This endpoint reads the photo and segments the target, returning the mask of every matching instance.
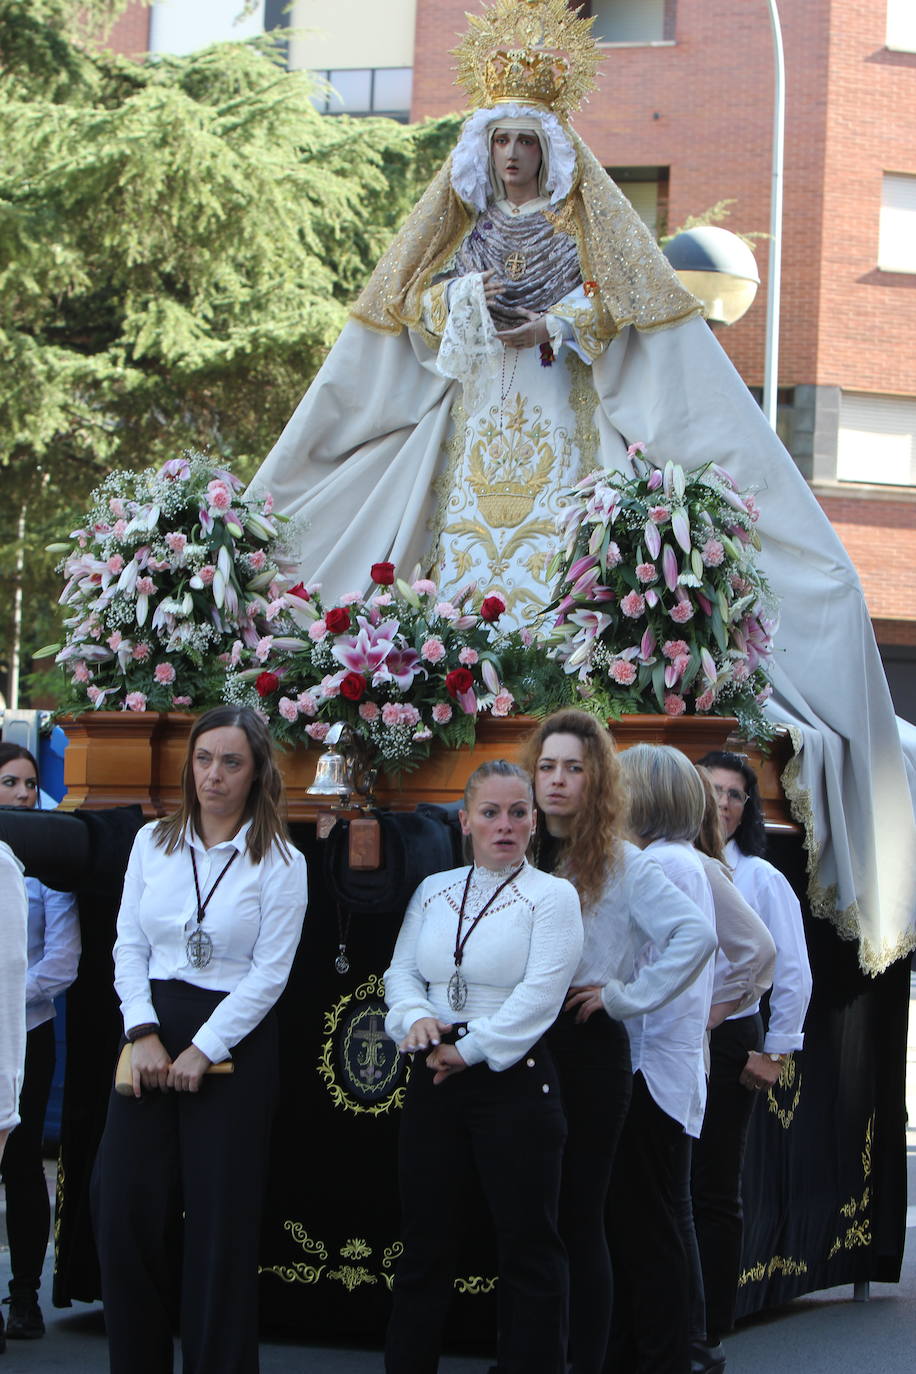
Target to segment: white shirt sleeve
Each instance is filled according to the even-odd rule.
[[[427,995],[428,986],[417,967],[416,947],[423,921],[423,912],[428,880],[424,880],[413,894],[405,913],[396,942],[390,965],[383,977],[385,998],[389,1009],[385,1019],[385,1029],[389,1037],[399,1044],[416,1021],[425,1018],[437,1018],[438,1014]]]
[[[139,922],[139,904],[145,886],[144,862],[152,847],[152,826],[148,825],[139,831],[133,843],[123,884],[121,902],[117,919],[117,937],[114,949],[115,969],[115,986],[120,999],[125,1033],[138,1025],[158,1024],[158,1018],[152,1003],[149,972],[151,945]]]
[[[658,864],[644,853],[628,856],[623,895],[629,909],[631,922],[642,931],[645,941],[651,941],[660,952],[657,959],[640,967],[634,978],[626,984],[614,978],[602,988],[602,1002],[609,1016],[624,1019],[656,1010],[672,1000],[695,980],[715,950],[716,941],[706,916],[686,894],[669,880]]]
[[[49,888],[34,879],[26,879],[30,900],[40,905],[43,911],[43,947],[40,959],[31,965],[27,973],[26,1003],[49,1002],[69,988],[76,978],[81,950],[79,920],[75,896]]]
[[[727,858],[734,864],[736,885],[766,925],[775,943],[776,957],[770,1001],[770,1016],[763,1049],[770,1053],[789,1053],[804,1046],[803,1028],[812,989],[812,980],[805,939],[803,919],[798,899],[787,880],[774,866],[763,859],[741,855],[733,841],[727,847]]]
[[[713,991],[713,1004],[736,1001],[740,1004],[732,1015],[738,1015],[755,1005],[772,984],[776,958],[776,946],[765,924],[742,896],[724,868],[717,860],[701,855],[713,897],[720,953],[717,959]]]
[[[19,1123],[18,1103],[22,1084],[26,1037],[25,1012],[25,987],[27,964],[27,901],[21,866],[5,842],[0,842],[0,1132],[10,1130]]]

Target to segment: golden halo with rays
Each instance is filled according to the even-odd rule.
[[[473,108],[487,107],[511,100],[544,106],[565,120],[596,86],[595,75],[602,56],[590,31],[595,19],[577,17],[564,0],[497,0],[480,14],[467,14],[469,30],[453,52],[457,59],[457,82],[466,90]]]

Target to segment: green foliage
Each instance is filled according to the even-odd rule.
[[[53,637],[42,624],[56,584],[37,525],[54,525],[52,538],[68,532],[93,487],[113,468],[154,466],[190,447],[211,453],[246,477],[265,456],[345,320],[346,311],[403,215],[454,138],[455,117],[409,128],[383,119],[322,118],[311,105],[309,76],[282,69],[277,40],[218,45],[189,56],[136,64],[92,46],[85,33],[117,15],[119,0],[76,6],[69,0],[0,0],[0,380],[0,468],[6,497],[0,509],[0,654],[9,645],[16,524],[23,501],[27,504],[26,577],[28,648]]]

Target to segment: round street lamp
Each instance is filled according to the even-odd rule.
[[[703,303],[705,317],[713,323],[732,324],[744,315],[754,300],[760,280],[754,255],[746,242],[730,231],[714,226],[703,226],[682,232],[669,241],[663,251],[685,287]]]

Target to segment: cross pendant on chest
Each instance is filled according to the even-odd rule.
[[[516,281],[520,280],[524,274],[527,264],[525,255],[516,250],[507,256],[504,262],[504,268],[507,275],[511,280]]]

